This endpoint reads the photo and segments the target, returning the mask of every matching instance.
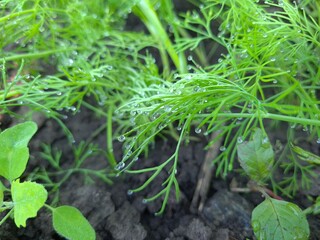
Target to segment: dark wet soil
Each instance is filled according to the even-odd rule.
[[[202,212],[195,214],[190,212],[190,205],[195,189],[198,173],[205,154],[204,148],[205,141],[192,142],[187,146],[183,146],[181,150],[178,177],[181,189],[181,200],[177,203],[172,194],[165,212],[161,217],[153,215],[162,206],[160,201],[151,202],[147,204],[143,203],[143,197],[147,196],[157,190],[161,185],[156,180],[145,192],[128,195],[126,191],[140,185],[145,179],[145,175],[124,175],[113,179],[114,185],[109,185],[98,179],[89,184],[85,183],[84,175],[78,174],[72,175],[69,180],[61,186],[59,205],[67,204],[79,208],[92,224],[97,233],[97,239],[116,240],[140,240],[144,239],[157,240],[211,240],[255,239],[250,224],[251,213],[254,206],[264,199],[257,193],[240,194],[230,191],[231,180],[237,179],[231,176],[224,180],[216,178],[212,180],[207,201]],[[48,172],[51,168],[39,154],[41,147],[41,143],[47,143],[63,151],[62,165],[67,166],[73,162],[72,146],[65,137],[60,127],[54,121],[41,119],[36,120],[42,125],[30,145],[31,158],[28,171],[32,171],[37,166],[46,166]],[[52,239],[57,240],[62,239],[53,231],[48,211],[41,210],[37,218],[28,220],[26,228],[16,228],[11,218],[0,227],[0,240],[6,240]],[[84,109],[75,116],[70,116],[66,123],[74,135],[76,141],[73,146],[79,144],[81,140],[86,140],[104,121],[95,117],[90,111]],[[174,150],[175,144],[173,140],[164,141],[159,139],[150,153],[147,160],[142,158],[137,164],[144,166],[150,166],[170,156]],[[107,166],[106,159],[102,156],[95,156],[86,160],[85,167],[92,169],[101,169]],[[313,235],[311,239],[319,239],[319,218],[310,219],[311,231]],[[105,146],[105,133],[102,132],[92,140],[101,147]],[[115,147],[116,155],[120,158],[122,149],[120,143],[116,142]],[[247,179],[239,179],[240,182]]]

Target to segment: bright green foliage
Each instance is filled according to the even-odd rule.
[[[4,187],[2,183],[1,182],[0,180],[0,208],[2,206],[4,198]],[[0,211],[1,213],[1,209]]]
[[[283,126],[283,131],[296,131],[304,128],[313,138],[320,137],[319,104],[317,94],[320,89],[318,68],[320,52],[319,12],[320,5],[317,1],[303,0],[294,2],[286,0],[260,2],[252,0],[193,0],[195,9],[181,13],[176,12],[173,0],[93,1],[7,0],[0,7],[0,28],[5,33],[0,36],[1,55],[3,62],[0,89],[0,112],[10,113],[12,106],[26,105],[33,111],[40,111],[55,119],[63,126],[61,118],[67,118],[61,110],[76,112],[81,107],[89,108],[100,117],[107,117],[107,154],[112,170],[134,174],[148,174],[147,181],[131,191],[136,192],[144,190],[161,174],[163,181],[161,190],[144,200],[150,201],[160,198],[165,199],[159,213],[163,212],[173,188],[179,198],[178,168],[180,146],[197,135],[209,139],[212,133],[219,132],[219,136],[208,143],[208,147],[220,139],[224,140],[220,155],[213,159],[215,174],[225,177],[233,169],[237,153],[237,145],[259,128],[266,132],[273,131],[272,127]],[[239,150],[242,165],[249,176],[261,183],[265,183],[272,163],[270,146],[253,140],[242,145],[252,152],[243,157],[244,151]],[[284,156],[288,161],[278,161],[274,167],[284,171],[286,175],[281,182],[271,179],[273,188],[290,195],[294,194],[300,186],[305,187],[306,177],[299,178],[298,173],[310,173],[313,169],[302,167],[299,160]],[[163,137],[169,135],[178,141],[174,153],[158,165],[140,169],[132,167],[141,155],[146,156],[155,139],[159,135]],[[133,32],[129,21],[126,27],[126,18],[131,12],[137,16],[149,31]],[[123,158],[116,163],[111,142],[117,138],[123,143]],[[60,172],[59,161],[51,161]],[[295,135],[288,135],[288,142],[293,141]],[[308,153],[307,161],[316,160]],[[222,53],[217,60],[217,47]],[[152,55],[155,51],[160,57],[155,59]],[[47,72],[47,66],[53,71]]]
[[[238,156],[241,166],[250,178],[260,183],[264,183],[266,179],[267,179],[271,176],[274,159],[274,153],[271,145],[269,141],[267,136],[264,135],[261,129],[257,128],[252,135],[252,139],[250,141],[241,143],[237,146],[237,150]]]
[[[54,226],[60,234],[70,239],[95,239],[95,232],[89,223],[76,208],[65,206],[55,209],[45,204],[48,194],[44,186],[35,182],[28,181],[20,183],[20,179],[16,179],[22,174],[25,169],[29,156],[29,152],[27,145],[30,139],[37,129],[36,123],[31,122],[27,122],[15,126],[6,130],[0,134],[0,149],[4,149],[3,154],[0,153],[1,166],[0,168],[2,176],[10,180],[11,185],[11,189],[6,189],[0,181],[0,212],[9,210],[0,222],[0,225],[13,213],[14,220],[17,227],[26,227],[26,220],[36,216],[38,211],[44,206],[53,211],[53,218]],[[11,193],[12,202],[4,201],[4,189]],[[78,165],[79,167],[86,156],[84,156],[82,161],[80,155],[79,157]]]
[[[315,164],[319,165],[320,163],[320,157],[312,153],[301,148],[297,146],[293,145],[293,143],[290,144],[292,150],[298,155],[299,159],[302,159],[300,160],[305,161],[311,164]]]
[[[258,240],[290,240],[294,239],[299,240],[305,240],[309,239],[309,228],[307,220],[305,215],[297,205],[291,203],[270,198],[268,198],[255,208],[252,214],[252,224],[254,232]]]
[[[3,190],[0,190],[0,206],[2,206],[4,198],[4,195]],[[1,209],[0,211],[1,213]]]
[[[95,232],[88,221],[84,217],[79,210],[73,207],[67,206],[60,206],[60,207],[52,209],[53,215],[53,224],[54,228],[59,234],[68,239],[73,240],[81,240],[85,239],[88,240],[95,240]]]
[[[25,169],[29,158],[29,150],[27,146],[29,141],[36,131],[38,126],[33,122],[24,122],[26,123],[19,124],[0,133],[0,147],[1,151],[0,158],[0,175],[6,178],[11,181],[21,176]]]
[[[34,182],[26,182],[20,183],[19,179],[12,182],[11,189],[12,198],[14,206],[14,218],[15,224],[19,227],[21,226],[26,227],[26,220],[36,216],[39,209],[43,207],[47,198],[47,192],[43,186]]]

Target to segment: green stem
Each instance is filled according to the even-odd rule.
[[[295,123],[305,125],[309,125],[320,126],[320,121],[315,119],[310,119],[302,118],[291,116],[282,115],[278,114],[266,113],[261,113],[260,111],[259,115],[260,113],[259,117],[263,119],[269,119],[282,121],[287,122]],[[216,115],[218,116],[216,117],[238,118],[250,118],[255,114],[245,113],[220,113]]]
[[[111,105],[108,110],[107,123],[106,135],[107,149],[108,160],[111,166],[114,167],[117,165],[117,162],[113,153],[113,138],[112,125],[112,121],[113,109]]]
[[[11,56],[1,58],[0,60],[13,61],[13,60],[29,58],[38,58],[52,54],[61,52],[65,52],[69,51],[78,50],[78,48],[76,47],[72,47],[68,48],[58,49],[44,51],[40,52],[32,53],[18,54]]]
[[[2,218],[0,222],[0,226],[9,218],[12,213],[14,209],[13,207],[11,210],[10,208],[10,211]]]
[[[166,54],[167,51],[172,61],[180,73],[187,73],[186,67],[186,63],[184,58],[180,58],[175,50],[171,41],[168,35],[160,21],[149,0],[141,0],[134,9],[135,14],[142,20],[148,29],[155,39],[159,39],[160,45],[160,51],[162,59],[164,66],[164,71],[167,75],[170,71],[170,66]]]

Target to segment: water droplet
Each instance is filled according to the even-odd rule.
[[[62,95],[62,92],[57,92],[57,95],[60,96]]]
[[[128,196],[130,196],[134,193],[133,192],[132,190],[128,190],[127,193]]]
[[[275,84],[279,81],[276,80],[271,81]]]
[[[194,19],[195,19],[199,18],[199,14],[197,12],[193,12],[192,17]]]
[[[316,143],[320,144],[320,139],[319,137],[316,141]]]
[[[225,146],[221,146],[220,148],[220,152],[221,150],[222,152],[226,150],[226,147]]]
[[[166,127],[166,124],[161,123],[158,127],[158,129],[162,130],[163,129]]]
[[[305,125],[302,130],[302,131],[307,132],[308,130],[308,129]]]
[[[119,171],[120,170],[124,168],[125,167],[125,163],[123,161],[119,162],[115,167],[115,170]]]
[[[45,30],[45,29],[42,25],[39,29],[40,32],[44,32]]]
[[[269,141],[268,137],[265,137],[262,142],[264,144],[268,143]]]
[[[243,139],[242,136],[239,136],[237,139],[238,144],[239,143],[243,143]]]
[[[72,59],[68,59],[66,63],[68,67],[69,66],[72,66],[74,62],[74,60]]]
[[[200,134],[202,130],[200,129],[202,128],[196,128],[195,131],[195,133]]]
[[[194,88],[194,92],[200,92],[201,91],[201,87],[197,86],[195,87]]]
[[[148,202],[148,200],[147,199],[143,199],[142,202],[143,204],[147,204]]]
[[[138,158],[137,156],[133,158],[133,162],[134,160],[135,162],[139,160],[139,156]]]
[[[87,151],[87,154],[90,154],[88,155],[92,154],[93,151],[90,149]]]
[[[273,57],[269,60],[272,62],[276,61],[276,59],[277,58]]]
[[[72,111],[76,111],[76,107],[75,106],[71,106],[70,109]]]
[[[131,116],[135,116],[136,115],[136,111],[132,110],[131,112],[130,110],[130,114]]]
[[[182,129],[181,125],[180,127],[179,125],[177,128],[178,131],[181,131]]]
[[[118,138],[119,143],[120,142],[124,142],[126,138],[124,135],[120,135]]]
[[[166,105],[165,107],[164,105],[164,110],[167,112],[171,112],[172,108],[170,105]]]
[[[188,56],[187,60],[190,61],[194,60],[192,59],[194,58],[190,55],[191,56]]]

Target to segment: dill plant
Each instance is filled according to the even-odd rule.
[[[149,178],[145,183],[135,189],[130,190],[130,194],[144,189],[162,172],[167,171],[167,176],[158,193],[145,199],[146,202],[162,197],[164,203],[158,213],[163,212],[173,187],[179,199],[179,186],[176,176],[178,170],[179,152],[181,144],[188,140],[193,133],[207,135],[220,130],[219,137],[224,140],[221,154],[213,162],[216,167],[216,174],[226,176],[234,167],[237,143],[243,142],[254,128],[260,127],[264,134],[276,129],[266,122],[285,123],[289,131],[305,129],[314,143],[320,137],[319,102],[315,94],[319,90],[318,73],[319,32],[318,5],[305,1],[291,3],[287,1],[266,1],[263,5],[253,1],[217,1],[198,1],[198,9],[172,18],[164,17],[164,25],[169,24],[179,36],[175,35],[174,47],[178,54],[183,53],[188,61],[187,72],[178,72],[167,78],[157,79],[157,82],[141,90],[144,94],[137,94],[119,109],[126,119],[135,119],[135,124],[130,131],[123,133],[118,140],[126,142],[127,149],[121,162],[115,169],[133,174],[149,173]],[[168,133],[177,139],[176,149],[171,157],[157,166],[141,169],[132,168],[136,160],[154,140],[156,135]],[[278,184],[276,180],[271,181],[275,191],[279,190],[290,194],[296,191],[299,181],[305,182],[311,177],[310,172],[296,161],[290,161],[291,167],[284,161],[280,167],[294,172],[293,176],[297,184],[293,186],[288,185],[289,179]],[[216,61],[208,49],[215,49],[219,47],[225,50]],[[213,29],[215,25],[219,25],[219,32],[214,34]],[[291,134],[287,142],[294,141],[295,135]],[[215,144],[217,138],[209,142],[208,146]]]
[[[2,16],[0,20],[1,38],[2,78],[0,93],[0,111],[13,114],[12,106],[28,106],[31,110],[42,112],[61,123],[63,127],[64,109],[75,113],[82,107],[87,107],[99,116],[106,118],[106,136],[108,160],[118,173],[149,174],[147,181],[128,193],[138,192],[146,188],[161,173],[167,174],[159,192],[145,199],[146,203],[162,197],[162,206],[158,213],[163,212],[173,188],[179,199],[179,185],[177,177],[180,146],[198,134],[209,135],[219,131],[218,137],[208,143],[208,147],[223,138],[221,153],[213,162],[216,167],[216,174],[224,177],[233,170],[236,157],[237,144],[243,142],[258,126],[264,135],[277,128],[278,123],[284,123],[288,130],[288,142],[294,142],[296,130],[304,129],[308,132],[310,141],[315,141],[320,137],[319,102],[317,95],[319,88],[318,74],[319,52],[319,3],[306,0],[291,3],[285,0],[260,2],[249,0],[195,0],[195,10],[180,14],[176,12],[172,1],[137,0],[133,1],[75,1],[39,1],[25,0],[17,1],[1,1],[0,9]],[[283,192],[290,196],[296,192],[300,183],[307,183],[313,170],[300,164],[299,160],[287,161],[283,156],[274,166],[275,170],[284,170],[286,179],[278,184],[276,179],[271,179],[274,190]],[[134,168],[134,164],[142,154],[146,154],[158,135],[171,136],[177,140],[176,148],[172,156],[157,166],[141,169]],[[126,18],[131,13],[135,14],[150,33],[134,32],[126,27]],[[116,139],[123,143],[123,159],[117,162],[114,156],[112,141]],[[217,58],[214,54],[221,49],[223,53]],[[153,52],[159,53],[159,59],[154,59]]]
[[[89,108],[99,116],[108,118],[107,126],[108,130],[107,138],[110,164],[115,166],[115,160],[112,153],[112,115],[117,106],[124,102],[136,93],[136,89],[147,87],[149,83],[144,76],[147,74],[158,75],[158,69],[154,62],[154,58],[148,54],[141,54],[140,50],[155,44],[152,38],[141,33],[123,31],[125,18],[131,10],[133,3],[126,7],[118,8],[119,1],[111,1],[107,3],[103,1],[49,1],[44,0],[40,1],[25,0],[21,1],[2,1],[0,7],[1,14],[0,27],[2,34],[0,42],[1,46],[1,62],[0,105],[1,113],[9,113],[21,118],[11,110],[13,106],[26,106],[30,108],[30,113],[36,111],[44,113],[48,117],[53,118],[58,121],[72,141],[72,134],[64,125],[63,120],[67,118],[66,111],[74,114],[83,106]],[[123,129],[128,128],[132,123],[116,118],[115,122],[120,121],[119,126]],[[88,101],[88,97],[94,100]]]

